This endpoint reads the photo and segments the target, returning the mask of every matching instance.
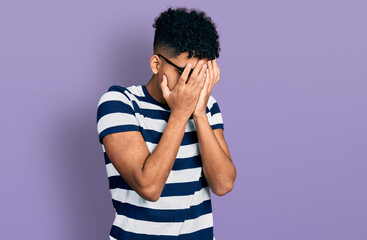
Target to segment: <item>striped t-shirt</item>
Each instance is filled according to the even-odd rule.
[[[210,191],[202,170],[202,165],[195,123],[191,116],[187,123],[184,136],[173,166],[159,199],[155,202],[144,199],[127,184],[114,167],[106,154],[102,139],[105,135],[118,132],[131,131],[139,131],[142,135],[151,154],[159,141],[167,124],[171,111],[168,106],[157,101],[149,93],[145,85],[131,86],[126,88],[122,86],[113,85],[101,97],[98,103],[97,114],[97,129],[99,137],[99,141],[102,145],[110,192],[115,213],[115,217],[109,235],[110,239],[157,240],[183,239],[198,240],[215,240],[213,232],[213,221]],[[206,110],[211,129],[223,128],[222,116],[218,105],[214,97],[210,96],[208,102]]]

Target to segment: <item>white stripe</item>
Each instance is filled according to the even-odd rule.
[[[116,169],[113,165],[112,163],[108,163],[107,165],[106,163],[106,169],[108,178],[109,177],[116,176],[120,176],[119,172]]]
[[[133,86],[126,88],[133,94],[127,93],[131,99],[131,100],[135,100],[138,104],[139,102],[139,107],[142,106],[141,108],[150,109],[155,109],[167,111],[171,111],[166,109],[165,109],[160,106],[149,102],[144,101],[140,101],[133,95],[135,95],[139,97],[146,97],[142,85],[137,86],[133,85]]]
[[[180,234],[190,233],[213,226],[213,217],[212,213],[208,213],[200,216],[198,218],[194,219],[185,220],[184,224],[180,232]]]
[[[140,114],[141,113],[136,112],[136,116],[139,120],[141,124],[141,127],[146,130],[153,130],[158,132],[163,133],[167,123],[165,120],[161,119],[155,119],[147,117],[143,117],[145,116]]]
[[[202,167],[197,167],[197,168],[178,170],[171,170],[171,171],[167,179],[166,183],[177,183],[192,182],[197,181],[201,178]],[[116,176],[120,176],[119,172],[118,172],[111,162],[106,165],[107,176],[109,177]]]
[[[167,179],[166,183],[177,183],[192,182],[197,181],[200,179],[202,171],[202,167],[197,167],[197,168],[178,170],[171,170],[171,171]]]
[[[146,130],[152,130],[156,131],[160,133],[163,133],[167,125],[167,123],[165,120],[161,119],[155,119],[148,117],[144,116],[137,112],[137,114],[136,112],[137,118],[142,119],[141,124],[142,122],[142,128],[144,128]],[[196,131],[196,128],[195,123],[193,119],[189,119],[187,123],[185,128],[185,132],[189,132]]]
[[[150,221],[138,220],[121,215],[117,215],[114,220],[113,225],[121,228],[126,231],[137,233],[153,235],[166,235],[177,236],[180,234],[190,233],[206,228],[213,226],[213,220],[212,213],[208,213],[197,218],[193,219],[186,220],[185,222],[154,222]]]
[[[222,114],[219,112],[215,114],[209,119],[210,125],[214,125],[216,124],[223,123],[223,121]]]
[[[148,117],[144,117],[146,116],[139,114],[141,113],[136,112],[136,117],[140,120],[141,124],[141,127],[146,130],[152,130],[156,131],[160,133],[163,133],[167,125],[167,123],[165,120],[161,119],[155,119]],[[185,128],[185,132],[189,132],[196,131],[196,127],[195,123],[193,119],[189,119],[187,123]]]
[[[112,240],[118,240],[114,238],[113,238],[110,234],[109,237],[109,239]]]
[[[198,205],[207,200],[210,199],[210,195],[209,186],[207,186],[191,195],[179,196],[173,196],[161,197],[155,202],[147,200],[141,197],[138,193],[133,190],[128,190],[116,188],[114,189],[110,189],[110,192],[112,199],[123,203],[128,203],[137,206],[153,209],[173,209],[171,210],[180,209],[186,209],[192,206]]]
[[[209,97],[207,106],[209,110],[211,109],[213,105],[216,101],[214,97],[211,95]]]
[[[140,108],[145,109],[152,110],[156,110],[169,111],[171,110],[164,109],[164,108],[160,106],[149,102],[138,100],[135,95],[133,95],[129,94],[129,97],[131,100],[136,102]],[[143,95],[142,97],[144,97]]]
[[[196,156],[200,154],[199,143],[195,143],[187,145],[181,146],[180,145],[176,158],[188,158]],[[158,144],[150,143],[151,142],[146,142],[147,145],[150,152],[151,153],[152,153]]]
[[[133,107],[130,100],[126,97],[123,93],[115,91],[111,91],[104,93],[101,97],[98,103],[97,107],[98,107],[103,103],[107,101],[121,101],[127,104],[132,107]]]
[[[153,104],[145,101],[140,101],[136,100],[137,103],[140,108],[140,109],[155,110],[159,110],[167,112],[169,112],[172,110],[165,109],[162,107],[158,105]]]
[[[113,113],[107,114],[100,118],[97,124],[97,130],[99,135],[103,130],[104,130],[110,127],[125,125],[130,124],[134,125],[139,126],[137,121],[134,115],[126,113],[116,112],[117,113]]]
[[[143,93],[142,85],[137,85],[139,86],[133,85],[126,88],[131,92],[131,93],[141,97],[145,96],[144,95],[144,91]],[[129,93],[128,93],[128,94],[132,95]]]

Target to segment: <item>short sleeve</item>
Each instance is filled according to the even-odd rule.
[[[214,97],[212,96],[210,96],[208,100],[208,106],[207,104],[209,111],[209,123],[213,130],[216,129],[220,128],[224,130],[224,127],[222,115],[218,104]]]
[[[102,138],[106,135],[119,132],[132,131],[140,131],[139,124],[136,118],[134,109],[131,101],[125,93],[118,91],[110,91],[103,94],[100,99],[98,103],[97,110],[97,130],[99,137],[99,142],[103,145]]]

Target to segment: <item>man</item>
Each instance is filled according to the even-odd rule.
[[[236,170],[232,162],[229,150],[223,135],[223,120],[217,101],[210,95],[214,85],[219,81],[220,71],[215,58],[219,56],[218,52],[219,48],[218,35],[213,22],[204,13],[193,10],[188,12],[186,8],[169,9],[155,19],[154,55],[150,59],[150,66],[153,74],[149,82],[145,85],[125,87],[113,85],[103,94],[98,103],[97,118],[97,128],[100,142],[103,148],[111,196],[116,214],[110,233],[110,239],[201,239],[214,239],[212,209],[209,187],[215,195],[221,196],[232,190],[236,176]]]

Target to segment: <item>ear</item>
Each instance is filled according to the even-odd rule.
[[[157,74],[159,70],[161,62],[161,61],[157,55],[152,55],[150,59],[150,67],[153,73],[153,74]]]

